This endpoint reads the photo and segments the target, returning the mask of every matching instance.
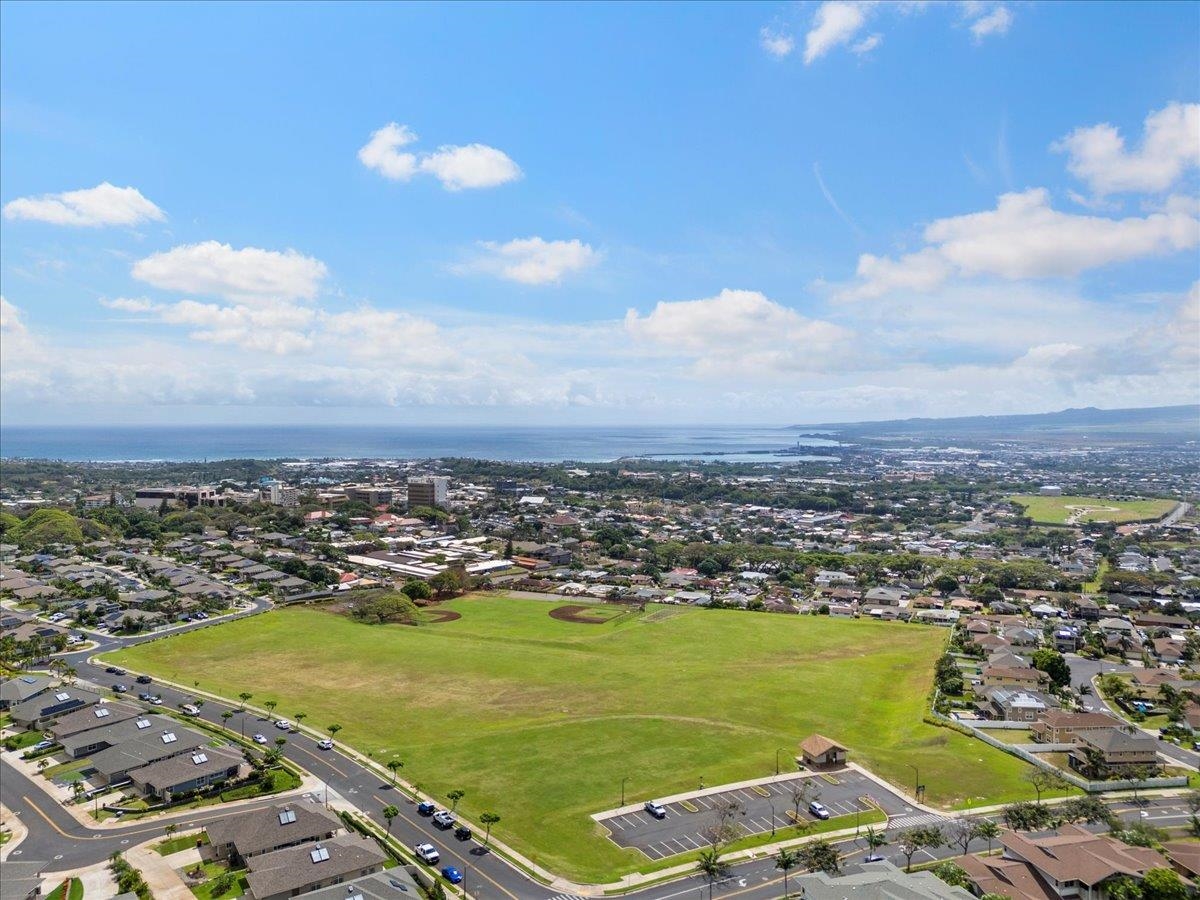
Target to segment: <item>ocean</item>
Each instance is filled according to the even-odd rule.
[[[662,460],[706,460],[736,462],[812,461],[835,458],[821,455],[821,448],[837,447],[837,441],[810,437],[797,440],[794,433],[777,426],[562,427],[404,426],[270,426],[80,427],[14,426],[0,428],[0,457],[53,459],[67,461],[195,461],[240,458],[348,458],[415,459],[443,457],[465,457],[503,461],[556,462],[565,461],[604,462],[626,457],[644,457]]]

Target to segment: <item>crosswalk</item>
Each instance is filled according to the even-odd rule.
[[[558,894],[548,900],[588,900],[584,898],[578,895]]]
[[[908,828],[939,824],[945,823],[945,817],[932,813],[922,813],[895,817],[888,820],[888,830],[897,829],[903,830]]]

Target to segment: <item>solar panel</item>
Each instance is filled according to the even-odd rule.
[[[164,732],[161,738],[163,743],[166,744],[174,742],[178,739],[174,732]]]
[[[152,723],[146,719],[139,719],[135,722],[138,729],[144,729],[150,727]]]
[[[278,815],[278,820],[281,825],[285,825],[296,821],[296,816],[295,811],[289,808],[281,811]]]
[[[102,718],[107,717],[111,715],[111,710],[104,708],[97,708],[94,712],[95,718]]]
[[[309,853],[313,863],[318,863],[329,859],[329,850],[319,845]]]
[[[27,684],[36,684],[38,680],[36,677],[30,676],[21,677],[21,681]]]
[[[207,755],[203,753],[197,753],[192,756],[192,760],[194,764],[199,765],[204,763],[208,761]]]
[[[56,700],[61,701],[65,701],[70,699],[70,694],[65,692],[61,692],[56,694]]]

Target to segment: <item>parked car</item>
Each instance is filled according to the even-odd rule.
[[[118,693],[125,693],[129,690],[128,686],[122,683],[117,683],[112,686],[113,692]]]
[[[154,695],[147,692],[141,692],[138,696],[138,700],[145,702],[149,702],[153,699]]]
[[[144,674],[137,676],[136,681],[139,684],[151,684],[153,680],[150,676]]]
[[[432,802],[424,801],[417,805],[417,810],[420,815],[427,816],[431,816],[435,811],[436,807]]]
[[[455,823],[455,818],[453,814],[448,811],[440,810],[435,813],[432,817],[433,823],[438,827],[444,830],[453,827]]]
[[[199,708],[192,704],[183,704],[180,709],[185,715],[198,716],[200,711]]]
[[[264,745],[267,743],[267,738],[263,734],[259,733],[255,733],[252,738],[253,742],[257,744]]]
[[[105,670],[106,673],[116,675],[121,675],[125,674],[123,670],[115,666],[108,666]]]
[[[280,719],[275,723],[275,727],[281,730],[290,730],[292,726],[291,722],[286,719]]]
[[[644,804],[644,810],[657,819],[664,819],[667,814],[665,807],[661,803],[651,800]]]
[[[322,750],[330,750],[334,747],[334,743],[332,739],[323,739],[318,742],[318,748]]]
[[[826,820],[830,819],[831,815],[829,811],[824,805],[817,801],[812,801],[809,805],[808,810],[811,815],[820,820]]]
[[[468,826],[460,824],[455,830],[454,834],[457,839],[461,841],[466,841],[472,839],[472,831]]]
[[[460,884],[463,880],[463,874],[458,868],[451,866],[447,866],[442,869],[441,874],[448,882],[455,885]]]
[[[43,740],[36,743],[29,748],[30,752],[35,752],[47,749],[54,746],[54,741],[48,740]]]
[[[163,701],[160,695],[154,695],[150,697],[148,702],[154,705],[158,706],[163,705]]]
[[[440,860],[440,855],[436,848],[431,844],[427,843],[423,843],[414,846],[414,852],[417,857],[427,864],[432,865],[436,865]]]

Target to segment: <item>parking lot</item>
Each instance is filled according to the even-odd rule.
[[[878,806],[890,815],[902,815],[913,810],[897,796],[881,789],[879,784],[852,770],[842,770],[831,776],[833,783],[823,776],[797,775],[786,779],[686,798],[663,804],[666,810],[665,819],[656,819],[643,809],[603,816],[597,819],[610,833],[610,837],[618,846],[635,848],[654,860],[696,850],[709,845],[703,833],[717,818],[716,808],[729,800],[736,800],[742,809],[735,820],[746,836],[784,829],[792,825],[793,793],[798,781],[808,777],[814,786],[812,796],[828,809],[832,817],[847,816]],[[807,822],[818,821],[803,808],[800,816]],[[690,803],[697,811],[690,811],[684,803]]]

